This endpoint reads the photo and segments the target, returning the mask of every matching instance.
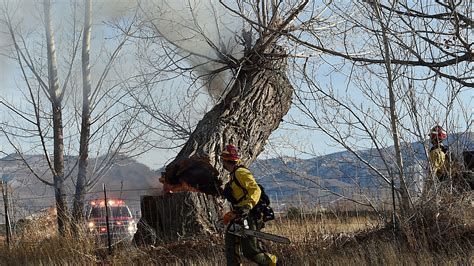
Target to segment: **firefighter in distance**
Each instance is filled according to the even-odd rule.
[[[439,181],[444,181],[448,179],[448,166],[449,156],[447,147],[443,145],[443,141],[447,138],[447,133],[441,126],[437,125],[431,129],[430,134],[430,139],[432,146],[429,152],[429,160],[432,171]]]

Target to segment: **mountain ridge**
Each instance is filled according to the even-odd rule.
[[[358,151],[361,157],[381,170],[377,173],[363,164],[352,154],[346,151],[342,151],[307,159],[287,157],[280,157],[268,159],[260,159],[253,163],[250,167],[258,182],[264,186],[272,201],[285,202],[291,202],[296,200],[312,202],[329,202],[335,200],[334,194],[343,194],[374,190],[387,185],[380,177],[379,173],[387,175],[389,171],[393,171],[394,167],[393,160],[387,167],[381,158],[379,152],[373,149]],[[133,205],[136,211],[139,207],[141,195],[162,193],[162,186],[158,179],[162,169],[154,170],[132,158],[122,157],[114,164],[92,191],[98,193],[89,193],[87,198],[101,197],[101,183],[106,184],[110,196],[126,198]],[[54,197],[52,188],[41,186],[41,182],[36,178],[16,160],[18,156],[10,155],[0,159],[0,169],[17,168],[14,173],[15,177],[10,181],[12,199],[18,198],[17,204],[26,211],[32,206],[45,207],[54,205]],[[403,145],[407,171],[416,164],[423,168],[416,171],[424,171],[426,164],[426,155],[424,146],[420,143],[411,143]],[[451,147],[461,146],[465,149],[474,149],[474,134],[470,133],[450,143]],[[33,165],[44,160],[43,156],[39,155],[24,155]],[[66,169],[70,169],[77,158],[70,156],[65,158],[67,162]],[[71,198],[73,194],[73,185],[69,177],[68,186],[68,194]],[[391,152],[392,146],[383,150],[383,154]],[[77,175],[77,171],[72,171],[69,175]]]

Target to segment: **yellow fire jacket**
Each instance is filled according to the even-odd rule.
[[[241,200],[232,207],[236,208],[246,207],[251,209],[257,204],[259,200],[261,195],[261,191],[256,181],[251,172],[247,169],[243,167],[238,167],[234,173],[230,175],[231,181],[232,196],[237,200]],[[237,185],[235,178],[239,183]]]
[[[429,160],[431,167],[432,171],[436,174],[437,177],[440,177],[446,173],[446,155],[444,151],[440,148],[436,148],[429,151]]]

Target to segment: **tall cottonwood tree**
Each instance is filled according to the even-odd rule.
[[[76,184],[76,190],[74,198],[73,211],[73,217],[77,224],[81,224],[84,210],[84,199],[86,190],[87,176],[87,167],[88,165],[90,129],[91,121],[90,98],[92,85],[91,80],[90,50],[91,40],[92,14],[92,6],[90,0],[85,0],[84,23],[82,41],[82,83],[83,87],[82,96],[82,103],[81,128],[79,152],[78,173]]]
[[[155,38],[157,44],[171,54],[168,61],[158,66],[159,71],[174,69],[176,71],[196,71],[199,79],[203,80],[216,103],[203,117],[187,135],[182,135],[187,140],[174,160],[178,160],[197,154],[209,156],[212,164],[222,170],[217,157],[226,143],[233,143],[238,146],[243,157],[243,162],[248,165],[252,163],[262,151],[269,136],[278,126],[290,108],[293,89],[286,75],[288,53],[279,43],[282,33],[287,30],[291,23],[307,5],[310,1],[302,1],[293,7],[285,8],[274,1],[263,1],[262,6],[269,5],[262,9],[252,9],[254,5],[241,2],[234,6],[242,12],[246,10],[252,13],[252,18],[261,23],[256,25],[248,24],[248,29],[241,29],[230,38],[239,40],[238,42],[208,35],[211,34],[208,23],[200,24],[199,4],[192,1],[183,4],[183,8],[189,10],[189,24],[183,25],[179,18],[171,22],[152,12],[153,8],[165,10],[170,3],[163,1],[159,5],[146,6],[146,1],[142,1],[143,9],[154,36],[147,35],[147,38]],[[211,22],[218,34],[224,34],[225,25],[220,25],[223,14],[219,14],[212,6],[207,6],[207,11],[214,15],[216,20]],[[229,69],[232,76],[218,88],[212,88],[212,78]],[[207,51],[195,51],[190,44],[185,43],[188,38],[201,39],[205,44]],[[169,32],[163,29],[162,23],[177,24],[175,35],[181,33],[182,39],[169,37]],[[220,10],[230,8],[225,4],[217,1],[210,1],[210,3],[219,5]],[[191,37],[179,32],[180,27],[190,32]],[[184,58],[192,66],[187,68],[182,64]],[[236,45],[242,52],[236,54],[232,52]],[[172,120],[168,126],[178,128]],[[245,19],[232,15],[247,24]],[[204,71],[199,67],[209,64]],[[228,11],[229,15],[236,10]]]
[[[63,127],[62,100],[64,97],[64,91],[60,88],[58,72],[58,67],[57,58],[51,13],[51,4],[50,0],[44,0],[43,4],[44,8],[47,52],[48,66],[48,93],[52,105],[53,137],[54,142],[53,147],[54,152],[53,163],[54,167],[51,168],[53,176],[56,202],[56,207],[58,215],[58,229],[61,234],[65,234],[68,226],[69,226],[68,209],[66,197],[64,169],[64,142]]]
[[[168,166],[195,155],[208,157],[211,164],[218,169],[222,179],[225,173],[218,159],[220,153],[225,145],[231,143],[237,146],[241,155],[243,164],[250,165],[263,150],[269,136],[277,128],[290,107],[294,90],[287,76],[287,52],[279,43],[281,33],[306,5],[309,1],[303,1],[296,10],[282,10],[277,3],[273,3],[263,10],[255,10],[254,16],[264,22],[256,29],[251,29],[231,35],[230,40],[219,37],[224,30],[220,31],[222,17],[218,17],[218,7],[212,6],[213,0],[207,10],[216,16],[215,21],[211,18],[211,24],[200,24],[199,3],[192,1],[188,2],[189,13],[187,25],[177,17],[170,23],[180,25],[170,27],[180,37],[176,39],[168,36],[161,23],[167,23],[166,18],[149,10],[166,7],[166,1],[162,1],[163,6],[142,7],[152,35],[140,36],[146,41],[153,40],[160,48],[165,50],[164,60],[160,57],[154,57],[165,61],[157,65],[160,73],[167,71],[196,71],[198,79],[204,80],[207,90],[215,104],[186,135],[180,151]],[[172,130],[182,130],[183,126],[176,125],[175,120],[163,121],[162,117],[170,117],[157,110],[150,110],[143,100],[143,105],[147,111]],[[232,73],[229,79],[216,83],[215,78],[221,78],[220,74],[227,70]],[[175,204],[188,208],[190,201],[176,200]],[[204,205],[213,207],[218,203],[206,197]],[[199,45],[207,47],[197,51],[193,49]],[[233,48],[238,46],[243,52],[233,52]],[[184,67],[183,60],[187,61],[191,67]],[[157,215],[144,213],[144,218]],[[291,12],[285,17],[279,17],[287,11]],[[215,27],[217,32],[212,33],[210,27]],[[192,40],[199,40],[200,44],[195,44]],[[211,217],[214,223],[219,217]],[[185,44],[188,39],[192,44]],[[146,84],[153,84],[150,80]],[[181,196],[175,195],[177,200]],[[233,39],[239,40],[237,44]]]
[[[72,215],[75,225],[82,226],[85,203],[85,194],[95,185],[114,162],[120,158],[119,153],[125,153],[132,157],[135,151],[140,150],[139,140],[145,135],[146,129],[133,130],[138,109],[131,106],[127,107],[120,104],[126,93],[120,91],[121,83],[126,81],[129,77],[125,76],[115,84],[108,83],[107,79],[110,72],[118,60],[127,41],[131,24],[126,24],[126,34],[115,43],[115,48],[108,54],[103,68],[96,83],[92,82],[91,67],[91,38],[93,11],[92,0],[84,0],[84,24],[82,36],[81,58],[82,80],[82,99],[81,103],[79,152],[78,161],[78,170],[76,182]],[[110,132],[99,138],[111,138],[110,142],[104,145],[107,151],[94,160],[100,160],[100,167],[90,170],[88,166],[92,135],[97,135],[108,124],[112,124],[114,120],[122,125],[112,125],[119,130]],[[115,95],[110,99],[111,103],[104,103],[108,94]],[[102,117],[109,121],[97,120]]]
[[[33,114],[21,110],[19,106],[4,99],[0,102],[18,119],[26,121],[32,128],[17,126],[3,122],[2,131],[7,139],[26,165],[41,182],[54,188],[54,192],[57,211],[58,230],[63,235],[67,233],[70,223],[66,196],[65,171],[64,159],[63,102],[66,89],[68,85],[67,79],[61,87],[58,71],[58,63],[51,11],[51,4],[50,0],[44,0],[42,4],[44,15],[44,29],[46,56],[46,72],[40,67],[36,65],[31,53],[23,47],[25,40],[15,32],[13,20],[8,10],[3,10],[3,20],[13,44],[13,59],[18,63],[27,88],[27,93]],[[27,137],[33,135],[37,136],[49,171],[52,177],[51,181],[38,174],[23,156],[19,146],[14,141],[14,137]],[[48,111],[45,111],[45,107],[38,96],[40,92],[44,93],[49,105]],[[51,131],[53,158],[48,151],[49,145],[48,135]],[[48,126],[43,124],[43,117],[47,117]],[[20,133],[14,133],[15,128]],[[31,73],[33,78],[28,77]],[[69,69],[73,66],[71,62]]]

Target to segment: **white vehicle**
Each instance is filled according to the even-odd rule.
[[[110,199],[107,203],[107,207],[109,211],[108,217],[110,234],[111,238],[114,243],[124,240],[131,240],[137,229],[136,227],[136,223],[128,207],[122,199]],[[89,232],[101,240],[107,240],[107,228],[105,206],[105,201],[102,199],[98,199],[90,201],[87,213],[87,227]]]

